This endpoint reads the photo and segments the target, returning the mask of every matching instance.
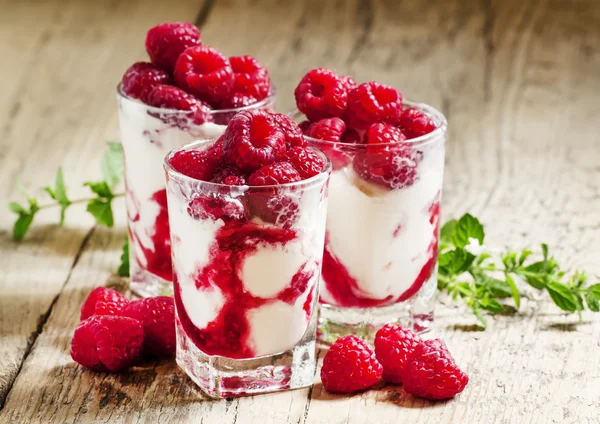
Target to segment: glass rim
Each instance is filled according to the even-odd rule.
[[[193,150],[194,148],[216,142],[217,138],[204,139],[197,140],[175,148],[168,152],[163,161],[163,167],[168,174],[174,176],[183,181],[190,183],[196,183],[205,184],[208,186],[212,186],[218,189],[237,189],[263,191],[285,188],[308,187],[321,183],[323,179],[327,180],[331,174],[332,168],[332,161],[321,151],[311,147],[315,152],[325,160],[325,166],[323,170],[316,175],[306,179],[289,183],[273,185],[256,186],[248,185],[230,185],[197,179],[184,174],[172,167],[169,161],[176,153],[186,150]]]
[[[437,141],[438,138],[442,137],[446,134],[448,125],[445,116],[437,109],[425,103],[414,102],[407,100],[403,100],[403,105],[407,105],[410,107],[415,107],[424,112],[436,123],[437,127],[435,130],[427,134],[400,142],[392,143],[378,143],[370,144],[337,142],[333,141],[317,139],[306,135],[303,137],[313,143],[320,143],[331,146],[347,146],[351,148],[358,149],[370,147],[383,147],[392,145],[405,144],[413,146],[422,146]],[[286,114],[292,119],[298,116],[306,116],[296,108]]]
[[[210,115],[215,115],[229,113],[236,113],[247,110],[264,107],[275,100],[276,96],[276,87],[271,84],[271,94],[261,100],[246,106],[238,107],[240,108],[218,109],[212,109],[207,113]],[[146,109],[156,113],[177,115],[178,114],[187,114],[191,111],[189,111],[151,106],[129,96],[122,91],[122,84],[120,81],[116,88],[117,96],[118,97],[142,106]]]

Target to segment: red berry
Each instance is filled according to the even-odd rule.
[[[233,93],[235,93],[253,97],[258,100],[261,100],[268,96],[270,91],[270,77],[267,69],[263,66],[254,58],[250,56],[238,56],[229,58],[234,77]]]
[[[211,181],[215,172],[222,164],[222,148],[219,142],[204,150],[183,150],[175,153],[169,160],[169,164],[177,171],[192,178],[205,181]]]
[[[382,373],[382,366],[377,360],[372,348],[368,344],[358,337],[353,335],[340,337],[330,348],[324,358],[321,370],[321,380],[326,390],[335,393],[350,393],[366,389],[374,385],[380,380]]]
[[[246,174],[240,169],[233,166],[228,166],[216,172],[211,181],[216,183],[228,185],[246,185]]]
[[[348,125],[353,128],[360,130],[367,129],[371,124],[378,123],[384,123],[397,124],[402,110],[402,95],[395,89],[386,85],[373,82],[368,82],[359,85],[348,93],[348,108],[346,117]]]
[[[313,123],[307,128],[306,135],[316,139],[334,142],[340,142],[342,135],[346,129],[346,124],[341,118],[326,118]]]
[[[127,69],[122,78],[121,87],[123,93],[132,98],[140,100],[146,104],[148,95],[154,86],[161,84],[171,84],[171,79],[168,73],[152,64],[144,62],[137,62]]]
[[[367,144],[381,144],[398,143],[406,140],[405,136],[400,129],[388,124],[376,123],[378,124],[372,124],[368,129],[365,138]]]
[[[227,58],[214,48],[207,46],[196,46],[186,49],[179,57],[175,65],[174,76],[177,83],[180,87],[212,105],[217,105],[230,96],[234,82],[233,74],[231,66]]]
[[[463,391],[469,379],[467,375],[459,369],[443,341],[439,339],[423,341],[415,350],[405,366],[402,380],[406,392],[423,398],[435,400],[448,399]]]
[[[239,199],[228,196],[222,193],[215,192],[200,196],[194,199],[188,204],[187,211],[190,216],[195,219],[205,220],[210,219],[215,221],[221,219],[225,221],[232,220],[243,220],[246,216],[245,207]]]
[[[343,143],[352,144],[356,144],[361,143],[362,139],[359,133],[355,130],[351,128],[347,128],[344,132],[341,137],[341,142]]]
[[[317,68],[308,72],[301,80],[294,93],[298,109],[306,115],[309,120],[317,120],[332,117],[341,117],[346,109],[348,101],[348,91],[349,83],[346,77],[342,77],[328,69],[324,68]]]
[[[176,87],[167,85],[158,85],[153,87],[148,96],[148,104],[155,107],[173,109],[184,111],[190,111],[193,122],[198,125],[203,123],[212,121],[211,108],[208,104],[198,99],[192,95]]]
[[[418,153],[405,146],[396,146],[395,148],[385,149],[369,150],[358,153],[354,158],[353,165],[355,170],[362,179],[393,189],[398,189],[412,185],[417,180],[417,167],[419,158]]]
[[[140,355],[144,339],[144,331],[141,321],[121,316],[92,316],[79,323],[74,333],[71,343],[71,356],[74,361],[85,367],[95,370],[102,371],[106,370],[115,372],[127,368]]]
[[[344,85],[348,91],[349,91],[355,88],[357,85],[353,78],[346,76],[341,76],[341,79]]]
[[[145,44],[148,55],[153,63],[171,73],[172,73],[177,59],[182,52],[188,48],[193,46],[197,46],[201,44],[200,35],[200,31],[193,25],[189,23],[163,23],[152,28],[147,32]]]
[[[83,320],[94,315],[120,315],[121,311],[129,302],[122,294],[112,289],[103,287],[98,287],[90,292],[81,309],[80,320]]]
[[[236,109],[246,107],[258,102],[258,100],[254,97],[239,93],[234,93],[230,95],[230,96],[219,103],[219,109]]]
[[[250,215],[258,217],[265,222],[272,223],[279,227],[286,229],[290,229],[299,217],[299,207],[297,199],[285,194],[273,194],[265,192],[263,193],[252,193],[248,199]]]
[[[305,134],[307,130],[310,126],[311,125],[311,121],[307,120],[304,120],[297,124],[304,134]]]
[[[429,133],[435,130],[436,126],[432,119],[428,117],[425,113],[415,108],[408,108],[402,112],[399,121],[399,125],[408,138],[415,138]]]
[[[417,346],[421,343],[421,338],[409,329],[406,329],[399,325],[393,325],[387,324],[376,333],[375,342],[374,340],[376,357],[383,367],[383,376],[386,381],[398,384],[402,382],[402,377],[405,365]]]
[[[142,322],[145,337],[144,338],[143,348],[145,353],[159,357],[168,357],[175,354],[176,339],[175,330],[174,305],[173,297],[159,296],[136,300],[129,303],[122,311],[122,316],[128,317]]]
[[[314,149],[307,147],[293,147],[287,151],[286,158],[298,172],[301,178],[302,179],[306,179],[316,175],[323,171],[326,162],[324,158]]]
[[[248,179],[249,186],[260,186],[284,184],[300,181],[302,179],[299,173],[290,162],[276,162],[265,166],[264,166],[252,173]]]
[[[251,172],[263,166],[270,164],[284,156],[286,151],[285,136],[270,113],[260,109],[251,109],[239,113],[231,119],[223,136],[223,147],[225,154],[231,163],[244,170]]]
[[[304,147],[308,144],[304,138],[303,132],[300,128],[291,118],[286,115],[278,113],[272,115],[280,129],[282,130],[286,139],[286,144],[287,148],[295,146]]]

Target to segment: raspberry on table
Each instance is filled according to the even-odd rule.
[[[412,185],[418,179],[417,170],[419,158],[418,152],[406,146],[401,145],[397,146],[392,146],[388,149],[367,150],[356,154],[353,163],[354,170],[365,180],[392,189],[398,189]]]
[[[234,78],[233,93],[240,94],[252,97],[258,100],[262,100],[269,95],[271,83],[269,74],[266,68],[259,63],[253,56],[237,56],[229,58]]]
[[[194,124],[200,125],[205,122],[211,122],[212,118],[211,113],[212,109],[207,103],[200,100],[181,89],[173,86],[165,85],[157,85],[149,92],[147,103],[151,106],[162,108],[174,109],[184,111],[189,111]]]
[[[230,96],[233,88],[234,82],[233,72],[229,61],[222,53],[211,47],[202,45],[191,47],[182,52],[175,63],[174,76],[177,85],[190,93],[214,106],[218,105]]]
[[[399,127],[401,128],[408,138],[415,138],[429,133],[435,130],[436,126],[432,119],[423,112],[416,108],[409,108],[402,111],[398,123]]]
[[[439,339],[435,339],[422,342],[417,346],[405,366],[402,379],[405,391],[413,395],[432,400],[448,399],[463,391],[469,380],[467,375],[459,369],[443,341]]]
[[[340,142],[342,136],[346,129],[346,124],[342,119],[336,117],[323,119],[311,124],[306,131],[306,135],[316,139],[334,142]]]
[[[275,121],[284,134],[286,139],[286,145],[288,149],[295,146],[302,147],[306,147],[307,143],[304,137],[303,132],[301,129],[291,118],[284,114],[276,113],[272,115]]]
[[[286,159],[298,172],[301,178],[302,179],[306,179],[316,175],[323,171],[326,163],[323,157],[315,150],[309,147],[293,147],[286,152]]]
[[[406,136],[404,134],[400,129],[388,124],[377,123],[371,125],[368,129],[365,138],[367,144],[381,144],[398,143],[406,140]]]
[[[201,45],[200,32],[193,24],[177,22],[175,23],[164,23],[151,28],[147,33],[145,42],[146,50],[152,62],[161,68],[172,74],[176,61],[180,54],[189,47]]]
[[[359,130],[365,130],[371,125],[375,123],[388,123],[393,125],[398,122],[402,109],[402,95],[395,88],[375,82],[366,82],[351,90],[348,94],[348,106],[346,116],[346,121],[349,127]]]
[[[176,152],[169,160],[169,164],[177,171],[189,177],[200,180],[206,181],[210,181],[218,168],[222,165],[223,161],[221,146],[216,143],[205,150],[184,150]]]
[[[268,165],[284,157],[286,150],[285,136],[270,112],[260,109],[253,109],[240,112],[231,119],[223,136],[223,149],[227,159],[241,169],[250,172],[254,171],[263,166]]]
[[[248,180],[249,186],[260,186],[284,184],[300,181],[302,179],[299,173],[290,162],[281,161],[266,165],[255,171],[249,176]]]
[[[107,370],[114,372],[122,370],[130,366],[141,353],[144,340],[144,330],[141,322],[132,318],[117,316],[94,315],[80,322],[73,335],[70,353],[73,360],[84,367],[99,371]]]
[[[144,333],[144,340],[143,347],[144,353],[158,357],[169,357],[174,355],[176,343],[174,305],[173,298],[165,296],[152,297],[136,300],[129,303],[122,311],[121,316],[128,317],[142,322]]]
[[[94,315],[120,315],[121,311],[129,302],[122,294],[112,289],[103,287],[98,287],[90,292],[81,309],[80,320],[84,320]]]
[[[350,83],[347,77],[343,77],[326,68],[317,68],[308,72],[301,80],[296,88],[294,93],[298,109],[306,115],[308,119],[314,121],[325,118],[334,117],[341,117],[346,110],[348,102],[348,92]]]
[[[143,62],[136,62],[126,70],[122,78],[121,87],[123,93],[130,97],[141,101],[147,103],[148,95],[154,86],[161,84],[171,84],[171,78],[168,73],[151,63]]]
[[[376,357],[383,367],[383,378],[388,382],[398,384],[402,382],[402,377],[406,363],[416,348],[421,342],[421,338],[412,331],[399,325],[386,324],[376,334],[374,343]]]
[[[321,370],[321,380],[326,390],[333,393],[350,393],[366,389],[378,383],[382,375],[383,368],[376,358],[373,350],[368,344],[358,337],[353,335],[340,337],[336,342],[332,344],[325,356]]]

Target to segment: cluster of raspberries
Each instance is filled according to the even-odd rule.
[[[227,57],[212,47],[202,44],[199,30],[190,23],[164,23],[151,28],[147,33],[145,45],[151,62],[136,62],[122,76],[121,88],[124,94],[151,106],[186,111],[193,115],[195,124],[199,124],[211,120],[210,111],[214,109],[230,109],[248,106],[266,98],[272,93],[269,72],[255,58],[248,56]]]

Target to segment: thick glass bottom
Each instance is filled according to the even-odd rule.
[[[167,296],[173,296],[173,283],[143,269],[137,269],[132,275],[130,279],[130,290],[136,295],[142,297]]]
[[[383,307],[363,308],[346,308],[321,303],[320,308],[317,333],[319,342],[325,345],[329,345],[342,336],[354,334],[370,342],[374,341],[375,333],[386,324],[399,324],[412,329],[418,333],[425,333],[433,328],[434,320],[435,298],[437,286],[437,274],[435,271],[428,281],[424,284],[416,295],[404,302]]]
[[[177,317],[176,322],[177,346],[176,360],[179,367],[209,396],[215,398],[237,397],[307,387],[313,384],[316,368],[316,312],[307,330],[300,342],[290,349],[280,353],[256,358],[239,360],[218,356],[210,356],[203,353],[187,336]]]

